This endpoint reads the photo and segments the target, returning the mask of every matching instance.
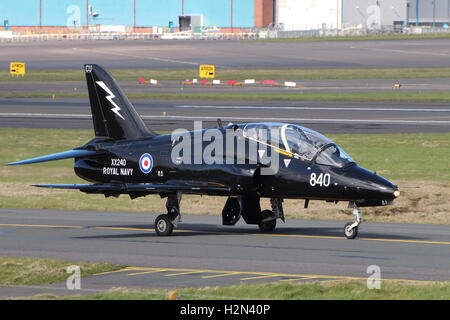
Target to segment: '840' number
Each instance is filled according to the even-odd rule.
[[[318,175],[315,173],[311,173],[310,180],[310,185],[313,186],[321,186],[327,187],[329,186],[331,182],[331,178],[330,174],[324,174],[322,173]]]

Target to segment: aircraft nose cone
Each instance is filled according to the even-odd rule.
[[[375,188],[378,189],[379,192],[384,195],[384,194],[391,197],[396,198],[395,194],[397,190],[395,186],[394,186],[389,182],[390,185],[381,184],[377,184]]]
[[[365,193],[369,193],[376,196],[376,198],[387,199],[392,199],[397,198],[400,194],[398,187],[386,179],[380,176],[375,173],[365,169],[358,166],[355,166],[349,170],[346,174],[346,176],[359,191]]]

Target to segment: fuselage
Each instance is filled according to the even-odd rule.
[[[360,206],[374,206],[391,204],[396,195],[397,187],[383,177],[358,166],[355,162],[351,161],[342,166],[325,165],[317,163],[317,159],[307,159],[283,148],[278,144],[277,148],[264,144],[266,155],[276,155],[277,167],[271,174],[264,173],[263,168],[269,169],[270,166],[262,164],[258,152],[252,152],[250,144],[252,140],[245,136],[245,125],[234,126],[236,145],[231,149],[226,147],[228,142],[226,138],[229,128],[216,128],[215,135],[222,134],[222,141],[217,142],[214,152],[205,154],[205,150],[211,149],[211,139],[197,141],[193,139],[186,145],[191,147],[192,154],[187,157],[183,154],[174,154],[174,150],[181,139],[169,134],[131,141],[113,141],[106,139],[97,138],[85,145],[105,153],[99,156],[76,159],[74,168],[77,175],[85,180],[97,183],[110,183],[125,184],[129,183],[176,184],[182,181],[191,185],[214,184],[229,189],[228,193],[213,191],[205,194],[230,196],[243,194],[257,191],[261,197],[303,199],[335,201],[354,201]],[[206,136],[208,129],[197,132],[189,132],[188,134],[192,139],[196,135]],[[238,141],[244,142],[244,151],[238,149]],[[199,149],[203,156],[195,159]]]

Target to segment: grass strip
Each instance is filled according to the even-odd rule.
[[[304,283],[286,282],[273,282],[258,284],[243,284],[239,285],[181,289],[177,291],[180,300],[223,300],[246,299],[281,300],[448,300],[450,296],[450,283],[446,282],[442,283],[419,284],[390,281],[382,281],[380,289],[368,289],[366,283],[362,281],[325,281],[321,282]],[[65,297],[60,299],[105,300],[157,300],[166,299],[167,295],[175,290],[145,290],[115,289],[102,293],[84,296]],[[33,297],[37,299],[59,299],[53,296],[48,295]]]
[[[104,272],[113,271],[123,267],[108,263],[96,263],[74,262],[36,258],[22,258],[0,257],[0,287],[12,285],[29,285],[48,284],[66,281],[70,274],[67,273],[67,266],[75,265],[80,267],[81,275],[82,277]]]
[[[429,78],[450,78],[450,68],[343,68],[315,68],[269,69],[225,69],[218,66],[216,69],[216,79],[227,80],[239,80],[250,79],[265,80],[269,79],[274,80],[311,80],[334,79],[406,79]],[[110,69],[111,74],[119,81],[135,81],[139,78],[143,77],[147,79],[153,78],[162,81],[167,80],[178,81],[182,81],[186,79],[198,78],[198,68],[190,69]],[[24,77],[12,77],[7,70],[0,71],[0,81],[45,81],[49,82],[56,81],[84,81],[85,77],[81,65],[79,70],[35,70],[29,69]]]

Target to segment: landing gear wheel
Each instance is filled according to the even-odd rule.
[[[350,222],[348,223],[346,223],[344,229],[344,233],[347,239],[352,239],[356,238],[356,237],[358,233],[358,226],[353,227],[355,228],[350,229],[350,227],[354,224]]]
[[[155,230],[157,235],[160,236],[170,236],[173,230],[173,225],[171,221],[166,214],[162,214],[157,217],[155,221]]]
[[[265,221],[264,220],[270,217],[273,217],[273,212],[270,210],[265,210],[261,212],[261,222],[257,225],[259,225],[259,229],[264,232],[273,232],[276,226],[276,219]]]

